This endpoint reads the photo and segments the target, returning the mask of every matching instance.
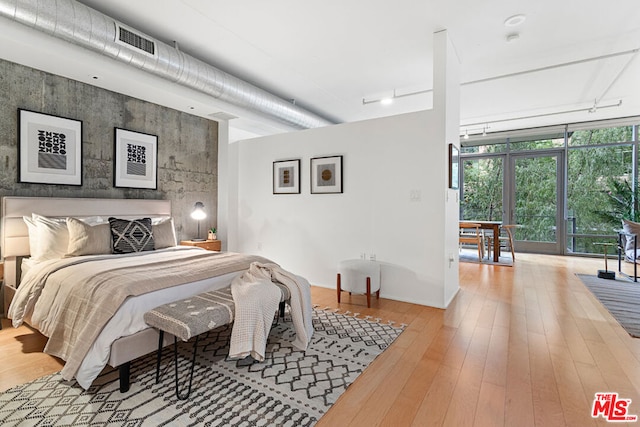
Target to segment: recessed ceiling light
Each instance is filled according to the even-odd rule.
[[[380,103],[383,105],[389,105],[393,103],[393,99],[391,98],[384,98],[380,100]]]
[[[526,16],[523,14],[519,14],[511,16],[504,21],[504,25],[508,27],[513,27],[521,24],[526,20]]]
[[[519,37],[520,37],[518,33],[511,33],[506,36],[506,41],[509,42],[513,42],[519,39]]]

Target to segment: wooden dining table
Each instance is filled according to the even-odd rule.
[[[500,243],[499,239],[500,231],[500,226],[502,225],[502,221],[496,221],[474,220],[466,220],[463,222],[470,222],[474,223],[479,224],[481,229],[493,230],[493,262],[499,262],[500,250]]]

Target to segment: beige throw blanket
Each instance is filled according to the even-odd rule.
[[[277,310],[281,294],[277,286],[272,282],[278,282],[284,285],[289,289],[291,296],[291,314],[296,336],[293,345],[300,350],[305,350],[310,342],[313,332],[310,286],[307,280],[288,272],[275,264],[253,262],[248,271],[232,280],[231,289],[235,304],[236,314],[230,342],[229,358],[243,358],[249,355],[259,361],[264,361],[266,345],[274,314]]]
[[[62,268],[52,267],[29,278],[29,283],[21,283],[18,292],[24,292],[26,296],[16,295],[10,310],[12,314],[29,315],[27,305],[33,306],[33,318],[44,330],[49,339],[44,351],[67,361],[61,373],[64,379],[69,380],[75,375],[88,350],[105,325],[127,297],[139,295],[161,289],[247,269],[253,261],[267,261],[262,257],[231,253],[221,253],[183,248],[169,253],[148,253],[133,257],[104,258],[88,262],[82,262],[78,259],[61,260]]]

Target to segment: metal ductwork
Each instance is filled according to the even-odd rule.
[[[176,48],[149,37],[105,15],[74,0],[0,0],[0,15],[63,40],[99,53],[143,70],[189,88],[196,90],[233,105],[256,113],[299,129],[313,128],[330,125],[331,122],[251,84],[237,78],[202,61],[183,53]]]

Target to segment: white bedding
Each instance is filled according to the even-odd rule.
[[[225,275],[187,284],[128,298],[118,311],[105,327],[86,355],[76,375],[76,379],[80,386],[87,389],[106,365],[109,359],[111,343],[120,337],[131,335],[148,327],[143,318],[144,313],[157,306],[173,301],[185,298],[211,290],[219,289],[229,285],[234,278],[241,273],[236,272]]]
[[[148,327],[143,320],[144,313],[150,309],[162,304],[226,286],[241,272],[236,272],[151,292],[137,296],[128,297],[104,327],[84,358],[75,376],[79,384],[84,388],[88,388],[106,365],[109,359],[111,343],[118,338],[136,333]],[[35,306],[35,302],[41,293],[38,289],[43,284],[31,286],[19,287],[10,310],[16,326],[20,324],[23,318],[29,322]],[[56,261],[47,260],[40,263],[29,263],[28,274],[22,275],[26,280],[38,274],[39,269],[44,271],[52,266]],[[36,316],[32,324],[48,336],[48,325]],[[154,251],[160,256],[168,256],[161,253],[179,250],[193,250],[193,248],[181,247],[175,247],[164,250]],[[121,258],[133,255],[103,255],[98,258],[113,257]],[[24,300],[34,297],[34,303],[25,305]],[[24,313],[17,309],[18,304],[27,307]],[[73,262],[68,259],[63,259],[58,262],[66,263]],[[92,256],[85,258],[96,258]]]

